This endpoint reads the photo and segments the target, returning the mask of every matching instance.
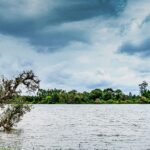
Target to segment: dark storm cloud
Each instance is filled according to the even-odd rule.
[[[144,27],[144,26],[150,23],[150,13],[149,15],[145,17],[145,20],[144,18],[141,24],[141,27],[145,28]]]
[[[93,89],[100,88],[112,87],[112,85],[113,83],[109,81],[103,80],[98,83],[94,83],[90,85],[87,85],[88,90],[89,89]]]
[[[61,7],[56,8],[54,11],[53,21],[56,22],[77,21],[87,19],[101,15],[106,16],[118,16],[124,9],[126,5],[127,1],[127,0],[92,0],[94,1],[88,0],[70,0],[68,3],[68,0],[63,0]]]
[[[59,26],[63,23],[67,23],[77,21],[82,21],[88,19],[89,19],[100,16],[105,18],[112,17],[117,17],[123,11],[126,6],[128,0],[92,0],[94,1],[88,0],[56,0],[56,2],[60,5],[56,5],[54,9],[50,9],[45,13],[47,14],[40,15],[37,17],[24,17],[24,15],[22,15],[15,13],[14,12],[15,11],[17,12],[18,7],[13,10],[14,15],[13,13],[12,15],[12,9],[11,9],[7,7],[11,7],[11,4],[7,5],[7,1],[1,1],[0,4],[0,33],[26,38],[31,42],[31,44],[42,46],[50,46],[56,48],[59,46],[63,46],[67,44],[71,41],[88,41],[87,31],[81,29],[80,31],[79,31],[72,29],[72,31],[66,29],[65,31],[55,30],[55,32],[51,31],[52,32],[41,32],[47,27],[51,27],[55,26],[57,29],[62,28]],[[13,17],[10,19],[6,19],[8,15],[9,16]],[[48,3],[47,2],[47,7],[51,7],[52,6]],[[27,10],[21,10],[24,11],[29,11]],[[14,2],[17,4],[17,1]],[[20,2],[19,7],[21,4]],[[17,17],[18,14],[18,19]]]
[[[129,55],[140,54],[142,56],[149,57],[150,55],[150,38],[149,38],[145,40],[144,40],[139,44],[134,44],[131,42],[127,42],[122,45],[119,49],[119,52],[122,53],[127,53]]]
[[[149,15],[144,19],[143,23],[147,23],[150,22],[150,15]]]

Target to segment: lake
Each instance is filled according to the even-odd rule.
[[[4,133],[0,130],[0,147],[11,148],[15,150],[57,150],[70,150],[108,150],[146,150],[150,149],[150,105],[33,105],[33,108],[31,112],[25,115],[23,119],[13,131],[9,134]]]

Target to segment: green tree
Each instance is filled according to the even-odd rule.
[[[114,95],[114,92],[112,88],[106,88],[108,89],[104,89],[103,94],[103,99],[105,100],[109,100],[113,99]]]
[[[140,85],[139,83],[140,93],[142,97],[147,91],[148,83],[145,81],[143,81]]]
[[[89,98],[95,101],[97,98],[101,99],[103,94],[103,93],[101,89],[96,89],[91,91],[89,96],[91,97]]]
[[[119,89],[118,89],[114,91],[114,98],[115,100],[119,100],[119,101],[124,99],[124,95],[122,91]]]

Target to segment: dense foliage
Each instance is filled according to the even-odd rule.
[[[140,95],[133,95],[131,92],[128,94],[123,93],[120,89],[114,90],[112,88],[108,88],[103,90],[99,89],[95,89],[89,92],[78,92],[75,90],[70,91],[68,92],[64,90],[58,89],[50,89],[46,90],[42,89],[39,89],[37,95],[35,96],[23,96],[21,97],[25,100],[24,101],[34,104],[133,104],[138,103],[143,104],[150,103],[150,90],[147,89],[148,85],[148,83],[144,81],[139,86],[140,91]]]

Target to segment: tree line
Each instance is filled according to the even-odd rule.
[[[43,89],[39,89],[36,96],[22,96],[22,97],[24,100],[25,101],[32,104],[137,104],[146,104],[150,103],[150,90],[147,89],[148,85],[149,84],[145,81],[144,81],[140,84],[139,85],[139,95],[132,94],[131,92],[128,94],[126,94],[121,90],[120,89],[114,90],[111,88],[107,88],[103,90],[101,89],[95,89],[89,92],[83,91],[85,92],[79,92],[75,90],[67,91],[60,89],[49,89],[47,90]]]

